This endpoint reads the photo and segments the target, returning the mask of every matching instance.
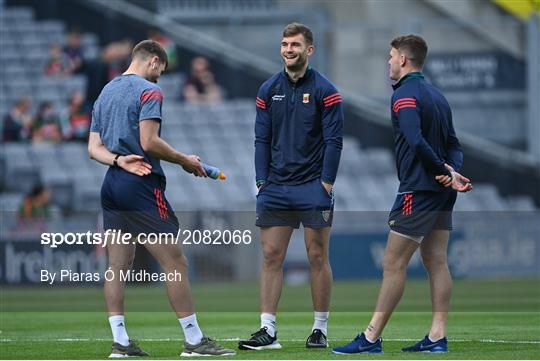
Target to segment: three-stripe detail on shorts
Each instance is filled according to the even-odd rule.
[[[155,187],[154,192],[154,193],[156,200],[157,207],[160,218],[164,219],[168,219],[169,218],[168,209],[166,204],[163,199],[161,189]]]
[[[411,215],[412,213],[412,207],[413,193],[403,194],[404,199],[402,209],[402,214],[405,215]]]

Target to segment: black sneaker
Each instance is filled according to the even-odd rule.
[[[110,353],[109,358],[121,358],[133,356],[149,356],[149,354],[140,348],[135,341],[129,340],[128,346],[124,346],[118,343],[113,343],[112,348],[111,355]]]
[[[323,332],[319,329],[314,329],[311,334],[307,339],[306,344],[306,348],[327,348],[328,346],[327,338]]]
[[[258,331],[252,334],[250,340],[240,340],[238,346],[240,350],[254,350],[277,349],[281,349],[282,346],[280,344],[277,340],[277,330],[274,337],[270,336],[267,331],[267,327],[263,327]]]

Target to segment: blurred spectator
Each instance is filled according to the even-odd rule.
[[[53,43],[49,49],[49,59],[46,65],[44,71],[44,75],[49,76],[62,76],[71,74],[72,68],[71,70],[70,60],[63,51],[61,46],[57,43]]]
[[[88,137],[90,122],[89,110],[85,107],[85,94],[78,90],[71,95],[68,107],[61,113],[60,118],[62,126],[63,137],[67,140],[75,140],[86,141]]]
[[[81,44],[81,33],[77,30],[72,30],[67,37],[67,44],[63,47],[63,52],[65,56],[69,61],[69,73],[80,73],[82,70],[84,64],[83,51]]]
[[[96,100],[104,86],[112,79],[126,70],[129,64],[133,43],[129,38],[124,40],[110,43],[104,47],[99,58],[91,61],[87,61],[85,65],[85,73],[88,79],[86,91],[86,102],[90,107]]]
[[[48,218],[50,215],[50,203],[51,193],[49,189],[42,185],[38,184],[26,195],[19,209],[19,215],[22,220],[36,220]]]
[[[16,102],[11,109],[5,116],[3,120],[2,135],[2,140],[5,142],[14,142],[29,139],[32,121],[32,118],[30,113],[31,103],[29,99],[24,97],[16,101]]]
[[[133,41],[130,39],[124,39],[117,42],[113,42],[107,45],[104,49],[102,55],[102,61],[106,64],[107,68],[107,81],[109,81],[121,74],[126,70],[130,62],[131,53],[133,48]]]
[[[221,87],[215,83],[214,75],[211,71],[209,63],[207,59],[201,56],[193,58],[191,65],[191,72],[184,85],[182,93],[185,100],[191,103],[217,103],[222,101],[223,97]]]
[[[41,105],[32,125],[32,141],[39,142],[58,142],[62,141],[62,135],[60,122],[59,118],[55,112],[51,102],[43,102]]]
[[[148,38],[152,40],[156,41],[161,44],[166,51],[168,56],[168,63],[167,70],[174,70],[177,65],[177,47],[175,43],[158,29],[156,28],[151,28],[148,32]]]

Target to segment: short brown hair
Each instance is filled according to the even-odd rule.
[[[427,44],[423,38],[419,36],[415,35],[406,35],[394,38],[391,42],[391,46],[401,52],[405,52],[408,58],[414,66],[419,68],[423,67],[427,54],[428,49]]]
[[[310,28],[304,25],[304,24],[294,22],[289,24],[284,28],[283,32],[283,36],[284,38],[294,36],[299,34],[303,35],[307,45],[313,45],[314,41],[313,34]]]
[[[165,50],[160,43],[153,40],[145,40],[138,43],[134,48],[132,52],[132,58],[138,56],[146,59],[150,55],[159,57],[160,62],[164,63],[167,68],[168,62],[168,58],[167,54]]]

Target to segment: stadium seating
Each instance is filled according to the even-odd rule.
[[[156,3],[156,6],[159,13],[176,15],[179,14],[199,15],[216,14],[237,14],[238,12],[255,14],[266,13],[277,10],[276,2],[272,0],[231,0],[209,1],[187,0],[165,0]]]
[[[192,177],[175,165],[163,162],[163,167],[168,177],[167,194],[174,208],[180,211],[191,210],[253,210],[255,198],[253,159],[253,125],[255,111],[251,100],[237,100],[214,106],[184,104],[172,101],[164,103],[164,118],[162,134],[171,145],[184,152],[200,155],[203,161],[221,168],[228,176],[227,182]],[[34,180],[38,177],[54,190],[53,200],[63,208],[81,211],[99,208],[100,184],[107,168],[88,158],[85,145],[80,143],[50,144],[26,144],[8,143],[4,145],[6,174],[5,185],[10,192],[27,190],[31,183],[28,179]],[[343,211],[386,211],[392,204],[398,184],[395,174],[393,155],[386,149],[362,149],[355,139],[346,137],[341,165],[336,185],[336,209]],[[457,210],[526,210],[535,209],[531,199],[523,197],[503,199],[492,185],[477,185],[474,192],[465,197],[461,197],[457,205]]]
[[[0,84],[0,109],[4,110],[9,108],[20,96],[28,96],[33,102],[34,110],[41,101],[54,101],[57,111],[63,108],[72,91],[77,90],[85,91],[87,79],[82,74],[66,78],[49,78],[43,77],[43,70],[49,58],[49,46],[54,43],[64,44],[67,36],[65,23],[55,20],[47,20],[35,21],[32,9],[25,7],[10,7],[2,9],[0,16],[2,51],[0,55],[0,76],[2,80]],[[85,55],[87,59],[95,58],[98,53],[98,38],[93,34],[84,33],[82,39],[82,43],[85,49]]]

